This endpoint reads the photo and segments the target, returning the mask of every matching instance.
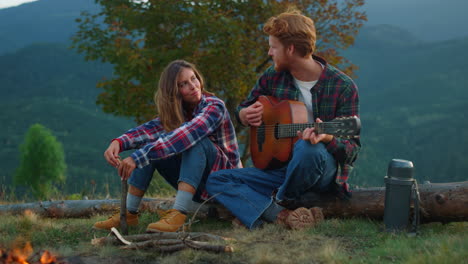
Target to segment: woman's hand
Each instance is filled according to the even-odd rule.
[[[114,167],[119,167],[120,163],[120,156],[118,155],[120,152],[120,143],[116,140],[115,140],[111,142],[111,143],[104,153],[104,157],[109,164]]]
[[[298,137],[303,140],[308,141],[312,144],[316,144],[320,142],[328,143],[329,142],[333,139],[333,135],[325,134],[319,134],[315,133],[315,128],[306,128],[303,132],[299,131],[297,133]],[[318,118],[317,118],[315,123],[319,123],[324,122]]]
[[[133,171],[136,167],[136,164],[132,157],[128,157],[126,158],[120,162],[120,164],[118,167],[118,173],[122,180],[127,180],[131,175]]]

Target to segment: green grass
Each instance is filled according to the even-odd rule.
[[[140,250],[136,251],[122,250],[115,246],[95,247],[89,242],[96,237],[108,236],[108,232],[91,230],[92,223],[105,219],[107,216],[95,216],[88,219],[58,219],[42,218],[32,214],[18,216],[2,215],[0,223],[0,249],[8,249],[30,240],[35,251],[48,250],[63,258],[78,256],[86,258],[89,263],[111,263],[117,259],[122,263],[378,263],[464,263],[468,256],[467,222],[443,224],[433,223],[421,225],[419,236],[410,237],[405,234],[392,234],[381,231],[383,223],[362,219],[328,219],[315,228],[303,231],[292,231],[273,224],[268,224],[254,231],[250,231],[240,228],[233,228],[229,222],[213,219],[203,219],[193,224],[191,231],[207,232],[237,239],[231,243],[236,252],[218,254],[202,251],[186,250],[170,254],[161,255],[152,250]],[[142,213],[139,226],[130,228],[130,234],[144,233],[147,224],[159,220],[156,214]]]

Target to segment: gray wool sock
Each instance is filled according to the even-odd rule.
[[[138,211],[138,209],[142,199],[142,197],[140,197],[127,193],[127,204],[126,202],[127,210],[131,213],[136,214]]]
[[[178,190],[177,193],[174,204],[173,208],[185,214],[189,212],[194,212],[193,208],[195,207],[196,209],[196,203],[192,201],[194,195],[192,193],[184,191]]]

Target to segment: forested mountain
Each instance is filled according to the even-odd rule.
[[[362,137],[363,148],[350,181],[353,185],[382,186],[388,163],[393,157],[414,161],[417,179],[435,182],[461,181],[468,179],[464,172],[468,170],[468,149],[463,147],[468,143],[467,123],[464,118],[467,113],[468,85],[468,64],[465,59],[468,55],[468,38],[455,39],[450,41],[426,43],[397,27],[385,25],[363,27],[354,46],[345,51],[345,56],[361,68],[357,71],[356,83],[359,87],[361,99]],[[56,0],[42,0],[15,8],[0,10],[0,112],[0,125],[1,161],[0,184],[10,184],[15,169],[18,165],[19,147],[28,128],[35,123],[40,123],[51,129],[63,144],[68,168],[66,193],[75,193],[90,189],[90,182],[95,181],[98,192],[105,192],[105,184],[109,184],[117,193],[119,185],[115,170],[105,163],[102,154],[110,139],[134,125],[132,121],[103,113],[99,106],[95,105],[96,97],[100,90],[95,87],[97,81],[112,74],[112,66],[94,62],[85,62],[81,56],[69,49],[69,38],[77,27],[73,21],[83,9],[97,10],[92,1]]]
[[[110,66],[99,63],[85,62],[81,57],[62,44],[40,44],[29,46],[14,53],[0,56],[0,92],[2,96],[0,100],[0,122],[2,126],[0,133],[0,141],[3,147],[0,151],[1,168],[0,179],[0,184],[10,184],[15,170],[19,163],[19,146],[23,140],[28,128],[36,122],[48,127],[63,145],[65,153],[67,166],[67,182],[65,190],[69,193],[78,193],[92,190],[91,181],[96,182],[97,191],[104,192],[106,188],[105,184],[110,184],[111,192],[119,190],[119,182],[114,169],[107,165],[103,158],[103,152],[112,138],[134,126],[132,121],[106,114],[95,104],[96,97],[99,92],[95,85],[98,80],[112,73]]]
[[[362,135],[363,149],[357,165],[356,176],[353,182],[362,184],[375,185],[382,184],[387,165],[391,158],[401,158],[413,161],[416,169],[416,176],[420,181],[425,180],[436,182],[461,181],[468,179],[465,172],[468,167],[468,150],[462,146],[468,144],[467,123],[464,118],[468,113],[466,106],[468,98],[468,64],[465,59],[467,55],[468,38],[425,44],[411,37],[409,33],[390,26],[378,26],[362,30],[356,45],[346,52],[347,56],[360,67],[356,81],[360,88],[363,129]]]

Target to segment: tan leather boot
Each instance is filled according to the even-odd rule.
[[[149,224],[146,231],[149,232],[174,232],[180,229],[184,224],[187,216],[179,211],[175,209],[171,209],[167,211],[166,211],[164,215],[158,222]]]
[[[118,228],[120,225],[120,212],[117,212],[108,218],[107,220],[98,222],[94,224],[93,228],[95,229],[104,230],[109,230],[113,227]],[[128,227],[129,226],[134,226],[138,225],[138,214],[132,214],[128,212],[127,211],[126,218]]]
[[[309,209],[311,212],[315,220],[315,224],[317,224],[323,221],[324,221],[324,216],[322,208],[318,207],[313,207]]]
[[[277,216],[276,223],[283,225],[292,229],[302,229],[309,228],[314,226],[316,222],[314,217],[312,213],[308,208],[301,207],[294,210],[290,210],[286,209],[282,210]]]

